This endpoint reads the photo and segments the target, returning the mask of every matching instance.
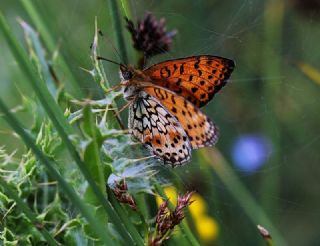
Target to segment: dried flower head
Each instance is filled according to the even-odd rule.
[[[168,207],[168,200],[164,201],[160,206],[156,217],[156,234],[149,238],[149,246],[160,245],[165,240],[169,238],[170,233],[174,228],[176,225],[180,224],[184,217],[184,208],[185,208],[190,205],[193,201],[190,201],[193,192],[188,192],[182,196],[178,196],[177,204],[174,210],[171,213]]]
[[[168,32],[166,31],[165,20],[166,19],[162,18],[158,21],[156,20],[155,16],[150,13],[146,13],[143,19],[139,20],[136,27],[132,21],[126,18],[127,25],[126,26],[128,30],[131,34],[132,39],[134,48],[138,50],[138,51],[142,51],[147,58],[155,55],[169,51],[172,42],[172,38],[177,34],[175,30]]]
[[[184,213],[183,209],[190,205],[194,201],[190,201],[193,192],[187,192],[187,193],[181,196],[180,195],[178,196],[177,205],[175,209],[171,214],[171,219],[173,227],[176,225],[177,225],[182,221],[184,217]]]
[[[156,217],[156,224],[162,223],[160,222],[164,220],[164,217],[166,217],[169,211],[168,208],[168,200],[164,201],[160,206]]]
[[[115,188],[112,189],[112,191],[119,202],[126,204],[131,208],[136,211],[137,210],[137,206],[135,201],[133,197],[128,193],[128,189],[127,184],[125,181],[126,180],[121,180],[121,181],[116,183]]]

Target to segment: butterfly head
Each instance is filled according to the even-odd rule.
[[[139,90],[139,81],[141,80],[141,76],[139,76],[140,72],[140,71],[136,69],[132,66],[128,66],[121,64],[120,67],[120,76],[122,81],[121,83],[123,87],[124,97],[125,99],[130,100],[136,96]]]
[[[126,80],[131,80],[134,76],[135,71],[133,67],[132,66],[128,66],[121,64],[120,67],[120,75],[122,79],[123,80],[128,81]]]
[[[132,81],[130,82],[137,81],[144,81],[147,79],[145,74],[144,74],[142,70],[137,69],[132,66],[128,65],[128,66],[121,64],[120,67],[120,76],[123,81]]]

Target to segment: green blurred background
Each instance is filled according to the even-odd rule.
[[[200,54],[217,55],[234,59],[237,65],[230,82],[213,100],[204,110],[220,126],[221,136],[217,146],[224,156],[276,226],[289,245],[320,245],[320,153],[319,114],[320,100],[320,53],[319,47],[320,33],[320,2],[316,0],[293,0],[289,1],[277,0],[190,1],[176,0],[149,1],[131,0],[129,12],[134,21],[142,17],[147,10],[159,17],[165,17],[169,31],[175,28],[178,32],[170,52],[151,59],[150,64],[163,60]],[[111,59],[120,60],[113,48],[115,41],[107,1],[101,0],[87,1],[71,0],[41,1],[34,1],[45,18],[47,31],[52,35],[56,49],[66,60],[80,86],[77,90],[69,89],[71,94],[79,98],[90,97],[101,98],[93,79],[79,67],[91,69],[90,48],[94,32],[94,22],[97,17],[99,27],[108,39],[102,45],[101,54]],[[223,183],[217,178],[206,179],[203,174],[202,158],[198,151],[194,151],[193,161],[178,170],[184,188],[195,188],[205,199],[210,209],[209,214],[215,218],[219,226],[220,242],[224,245],[257,245],[261,241],[260,236],[243,210],[229,193]],[[20,81],[25,79],[2,37],[0,36],[1,47],[0,74],[0,95],[11,108],[15,107],[22,103],[22,95],[33,96],[31,89],[24,87]],[[14,32],[24,46],[23,31],[16,20],[18,16],[32,24],[19,1],[1,0],[0,6]],[[22,153],[20,142],[2,120],[0,123],[1,145],[5,145],[7,150]],[[112,85],[119,82],[117,67],[111,64],[105,64]],[[32,123],[32,116],[22,111],[17,114],[27,125]],[[57,73],[68,90],[69,77],[57,68]],[[253,167],[249,165],[255,152],[263,152],[258,164],[253,161]],[[128,49],[132,50],[130,37],[125,30]],[[130,62],[135,63],[134,53],[130,52]],[[242,166],[243,161],[249,166]]]

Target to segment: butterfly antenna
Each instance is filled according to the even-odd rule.
[[[114,64],[121,66],[123,66],[123,64],[117,62],[103,57],[101,56],[97,56],[96,59],[98,60],[102,60],[107,61]]]
[[[129,68],[125,65],[121,63],[116,62],[112,60],[99,56],[96,57],[97,60],[102,60],[107,61],[109,62],[120,66],[120,70],[123,71],[127,71],[128,69]]]
[[[121,61],[122,60],[120,55],[117,49],[110,38],[108,36],[104,35],[102,31],[99,29],[98,32],[100,36],[105,38],[107,42],[108,43],[110,44],[115,53],[118,57]]]

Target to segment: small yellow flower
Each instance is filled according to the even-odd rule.
[[[192,196],[192,197],[191,201],[195,201],[189,206],[189,210],[191,214],[195,219],[201,216],[207,212],[207,206],[203,198],[198,194],[194,193]]]
[[[219,231],[217,221],[212,218],[208,216],[204,216],[204,215],[201,217],[197,217],[199,218],[195,219],[195,226],[198,232],[201,239],[205,241],[212,241],[216,239]]]
[[[169,199],[171,203],[175,205],[177,202],[177,194],[175,188],[171,186],[167,187],[165,187],[164,190],[165,193],[168,198]],[[156,197],[156,202],[159,207],[160,205],[163,201],[163,199],[159,196]]]
[[[303,73],[310,79],[315,82],[319,84],[320,84],[320,71],[314,67],[308,64],[303,63],[299,63],[298,65]]]

